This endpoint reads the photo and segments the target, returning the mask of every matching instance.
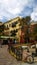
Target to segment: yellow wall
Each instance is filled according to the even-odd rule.
[[[19,18],[20,19],[19,17],[16,18],[11,20],[3,24],[7,27],[8,24],[8,29],[4,30],[5,33],[8,32],[18,29],[18,33],[17,31],[16,36],[20,41],[20,37],[21,31],[19,24],[20,24]],[[18,23],[17,22],[16,27],[12,27],[11,25],[13,25],[11,24],[17,21]],[[9,25],[10,25],[10,26],[9,27]],[[10,33],[9,32],[9,34],[10,34]]]

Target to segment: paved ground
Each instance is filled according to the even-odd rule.
[[[8,50],[8,46],[2,46],[4,47],[0,48],[0,65],[30,65],[32,64],[23,63],[25,62],[18,61],[12,56],[9,54]],[[33,63],[32,65],[37,65],[37,63]]]

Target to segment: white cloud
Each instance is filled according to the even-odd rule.
[[[3,17],[8,19],[7,20],[11,18],[13,18],[17,16],[19,16],[19,15],[26,7],[27,5],[29,8],[33,7],[34,0],[0,0],[0,21],[1,19],[2,21]],[[30,12],[30,11],[27,13],[26,11],[26,15],[27,14],[29,13],[29,14],[31,14],[31,16],[32,19],[34,19],[35,14],[34,16],[35,11],[34,13],[35,8],[32,13],[31,13]],[[24,13],[24,15],[25,15],[25,14]]]
[[[2,17],[0,16],[1,21],[2,19]]]
[[[37,21],[37,6],[33,8],[33,13],[32,11],[31,16],[32,20],[33,20]]]

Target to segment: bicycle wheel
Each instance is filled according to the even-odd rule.
[[[27,58],[27,63],[31,63],[29,64],[34,63],[34,59],[30,54]]]

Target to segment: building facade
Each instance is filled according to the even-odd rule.
[[[18,39],[19,42],[22,43],[26,42],[28,40],[28,36],[30,39],[34,39],[33,32],[34,28],[36,24],[37,23],[32,22],[30,25],[30,31],[29,31],[28,30],[28,26],[25,24],[23,28],[22,25],[19,24],[24,21],[20,21],[23,19],[21,17],[17,17],[15,18],[10,20],[4,23],[2,23],[0,21],[0,26],[3,24],[4,24],[4,28],[3,35],[11,37],[10,36],[13,38]],[[30,33],[30,35],[26,34],[29,32]],[[21,27],[22,27],[22,28],[21,29]]]
[[[21,18],[20,17],[16,17],[16,18],[10,20],[4,23],[5,27],[4,31],[4,35],[8,36],[12,36],[13,37],[18,38],[19,42],[20,40],[21,28],[20,24],[20,20]]]
[[[0,22],[0,35],[2,35],[2,24],[4,23]]]

